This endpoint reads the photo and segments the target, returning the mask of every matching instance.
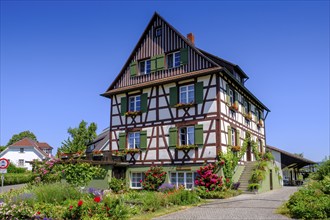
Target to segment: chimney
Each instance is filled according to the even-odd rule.
[[[191,33],[187,34],[187,39],[193,44],[195,44],[195,38],[193,34],[194,33]]]

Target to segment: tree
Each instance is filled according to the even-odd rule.
[[[87,128],[87,124],[88,123],[83,120],[82,120],[77,128],[71,128],[71,126],[68,130],[69,135],[70,133],[71,139],[70,137],[62,143],[62,147],[59,148],[60,152],[71,153],[73,153],[81,151],[85,151],[87,147],[87,144],[94,140],[97,136],[96,133],[97,125],[92,122]]]
[[[0,146],[0,152],[4,151],[7,147],[5,146]]]
[[[31,139],[35,141],[37,141],[37,139],[34,133],[29,131],[24,131],[17,134],[13,135],[11,139],[9,141],[6,146],[9,146],[14,143],[21,140],[26,137]]]

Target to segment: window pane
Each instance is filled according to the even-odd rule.
[[[186,145],[187,144],[186,141],[187,137],[186,139],[187,135],[186,132],[186,128],[184,127],[185,128],[180,128],[180,141],[181,145]]]
[[[148,60],[146,62],[146,74],[149,74],[151,71],[151,62],[152,61]]]
[[[140,62],[140,73],[144,73],[145,71],[145,62],[143,61],[144,62]]]
[[[168,68],[172,68],[173,66],[173,54],[169,54],[167,57],[167,64]]]
[[[175,58],[174,59],[175,67],[181,66],[180,65],[180,52],[178,52],[174,54]]]
[[[134,97],[130,97],[129,100],[129,111],[134,111],[134,105],[135,101]]]
[[[194,144],[194,127],[188,127],[188,137],[187,135],[188,144],[190,145]]]
[[[194,91],[189,91],[188,96],[188,103],[193,103],[194,101]]]
[[[171,182],[173,185],[177,185],[176,177],[176,173],[171,173]]]
[[[178,173],[178,185],[183,185],[184,187],[184,173]]]

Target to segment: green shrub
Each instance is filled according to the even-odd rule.
[[[330,184],[330,176],[325,176],[323,181],[312,181],[307,185],[306,185],[297,192],[292,195],[286,204],[286,205],[289,210],[290,215],[295,218],[310,219],[322,219],[330,217],[330,198],[329,194]]]
[[[63,216],[65,211],[67,211],[60,205],[56,205],[48,203],[35,203],[34,202],[33,207],[36,212],[40,212],[40,215],[38,216],[42,217],[41,219],[45,218],[58,219],[62,219]]]
[[[115,196],[109,197],[111,196],[107,196],[104,198],[104,202],[106,207],[107,216],[108,215],[110,219],[116,220],[123,219],[128,219],[129,214],[129,210],[126,205],[125,207],[124,201],[122,196]]]
[[[43,184],[33,187],[31,191],[35,194],[35,198],[36,202],[42,203],[61,204],[65,201],[69,199],[77,199],[81,198],[82,194],[81,192],[80,192],[75,188],[67,184],[59,183],[55,183],[53,184]]]
[[[98,175],[99,172],[104,173],[104,169],[100,168],[101,167],[94,166],[89,163],[77,163],[75,164],[66,164],[64,167],[64,172],[66,181],[71,185],[76,186],[86,186],[94,177]]]
[[[17,204],[5,204],[2,206],[0,206],[0,219],[31,219],[31,217],[34,213],[32,207],[30,206],[25,202],[21,202]]]
[[[196,188],[196,192],[199,196],[200,198],[205,199],[224,199],[236,196],[241,194],[241,191],[235,190],[217,191],[212,191],[206,192],[205,190],[201,190],[198,188]]]
[[[34,175],[31,173],[6,173],[4,177],[4,185],[9,185],[22,184],[31,182],[34,178]]]
[[[328,161],[323,162],[317,167],[317,171],[316,172],[312,174],[312,179],[317,180],[323,180],[325,176],[330,176],[330,160],[326,160]]]
[[[126,181],[123,179],[118,179],[113,177],[113,179],[112,177],[109,183],[109,187],[113,192],[118,193],[120,191],[125,191],[126,189]]]
[[[264,180],[265,176],[266,178],[266,174],[265,170],[256,169],[254,170],[253,170],[250,180],[251,183],[258,183],[263,180]]]
[[[260,184],[258,183],[252,183],[248,185],[248,189],[249,191],[258,190],[260,188]]]
[[[24,168],[20,167],[16,167],[14,164],[10,163],[7,169],[7,173],[24,173],[28,171]]]

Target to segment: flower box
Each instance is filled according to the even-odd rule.
[[[93,151],[92,155],[93,153],[93,157],[102,157],[103,155],[102,151]]]
[[[121,151],[115,150],[116,151],[112,151],[112,156],[115,157],[113,156],[122,157],[126,155],[125,151]]]
[[[126,154],[135,153],[140,153],[141,150],[139,149],[126,149],[125,153],[126,151]]]
[[[179,103],[174,106],[176,108],[181,108],[192,107],[196,105],[196,103]]]
[[[246,119],[251,121],[252,119],[252,113],[250,112],[248,113],[244,113],[243,115],[245,118]]]
[[[239,146],[232,146],[231,150],[234,152],[237,152],[241,150],[241,147]]]
[[[258,127],[263,127],[263,120],[260,119],[257,124]]]
[[[120,162],[124,162],[126,159],[126,155],[119,156],[113,155],[112,156],[113,161]]]
[[[238,111],[238,103],[236,102],[230,105],[229,106],[230,109],[234,111]]]
[[[178,150],[186,150],[198,148],[198,145],[177,145],[176,148]]]
[[[135,116],[140,115],[143,113],[140,111],[129,111],[124,114],[127,116]]]

